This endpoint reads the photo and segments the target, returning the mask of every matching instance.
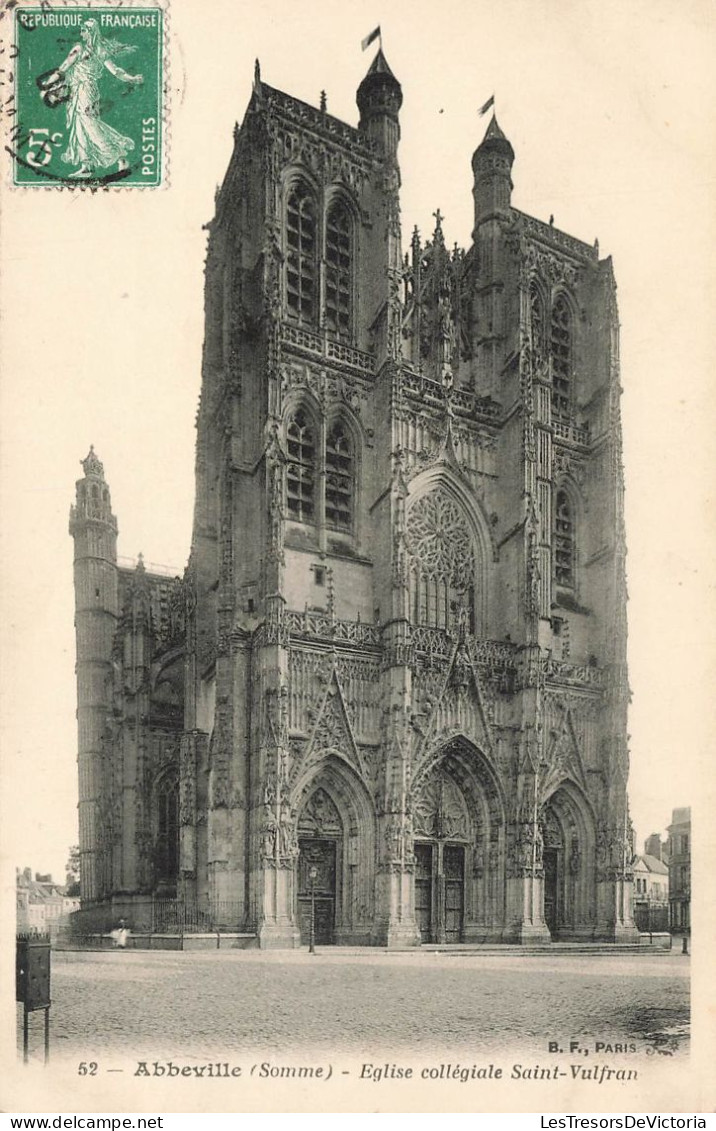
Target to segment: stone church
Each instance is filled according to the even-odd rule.
[[[514,151],[494,115],[472,157],[474,221],[470,248],[448,247],[439,210],[431,236],[401,245],[399,148],[402,90],[381,49],[357,90],[357,128],[264,83],[259,70],[209,228],[202,386],[197,422],[196,491],[192,545],[184,576],[173,578],[116,559],[117,524],[102,463],[91,449],[69,521],[75,548],[82,907],[84,916],[127,917],[135,930],[156,929],[155,908],[171,906],[214,928],[246,932],[263,947],[293,947],[307,942],[312,899],[319,944],[384,945],[632,939],[632,833],[628,807],[626,606],[618,321],[612,264],[592,246],[518,210],[512,203]]]

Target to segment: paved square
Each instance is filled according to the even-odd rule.
[[[311,956],[306,952],[261,952],[257,951],[58,953],[53,954],[52,993],[53,1057],[64,1054],[92,1061],[103,1055],[159,1056],[226,1055],[261,1049],[268,1054],[303,1048],[361,1057],[381,1051],[433,1054],[440,1049],[463,1055],[518,1048],[546,1054],[549,1041],[635,1044],[640,1052],[677,1054],[686,1048],[689,1015],[688,960],[675,952],[634,955],[517,956],[351,951],[333,948]]]

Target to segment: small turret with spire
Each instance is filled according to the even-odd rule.
[[[511,172],[515,156],[512,146],[500,127],[494,112],[484,138],[472,156],[472,164],[474,179],[473,193],[475,205],[475,230],[486,220],[507,218],[511,204],[511,192],[513,187]]]
[[[402,88],[389,66],[381,47],[378,51],[367,73],[358,88],[356,99],[360,113],[359,128],[375,141],[380,149],[387,155],[395,158],[400,137],[399,114],[403,99]]]

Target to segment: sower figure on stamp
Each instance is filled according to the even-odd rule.
[[[143,75],[129,75],[114,60],[116,56],[133,52],[136,48],[102,36],[96,19],[87,19],[81,30],[82,42],[75,45],[54,75],[49,76],[49,82],[65,79],[69,90],[66,115],[69,134],[67,147],[61,156],[65,163],[81,166],[70,177],[90,177],[96,168],[106,169],[117,163],[118,172],[128,168],[127,156],[134,148],[134,141],[115,130],[100,118],[99,80],[104,69],[123,82],[137,85],[143,83]]]

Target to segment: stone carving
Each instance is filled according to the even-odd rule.
[[[266,781],[264,788],[261,827],[261,856],[265,863],[275,867],[278,847],[278,833],[279,823],[276,811],[277,803],[275,787],[271,781]]]
[[[278,423],[274,421],[270,428],[266,444],[265,457],[267,476],[269,524],[269,558],[280,564],[284,564],[284,508],[283,504],[285,456],[280,441]]]
[[[564,837],[557,817],[552,807],[549,807],[543,812],[541,820],[542,832],[545,845],[550,848],[562,848],[564,843]]]
[[[414,867],[414,856],[412,848],[414,833],[412,821],[409,813],[392,812],[386,816],[384,825],[382,842],[381,863],[382,870],[390,872],[399,873],[412,871]]]
[[[335,748],[345,751],[353,745],[352,738],[337,690],[335,686],[328,690],[322,713],[314,732],[312,746],[317,749],[328,749]]]
[[[214,727],[209,744],[209,808],[228,808],[230,799],[229,765],[231,736],[228,707],[224,699],[217,700]]]
[[[562,285],[571,288],[576,286],[579,275],[579,268],[572,262],[555,252],[538,249],[536,245],[530,241],[525,241],[524,254],[524,265],[526,269],[546,280],[553,286]]]
[[[539,786],[541,801],[546,801],[565,778],[570,778],[587,791],[586,776],[578,739],[571,710],[568,704],[561,703],[561,717],[552,716],[553,726],[545,737],[542,768]]]
[[[533,823],[518,823],[515,828],[509,856],[509,873],[514,877],[533,875],[533,865],[535,849],[534,839],[535,833],[535,827]]]
[[[301,814],[299,822],[299,829],[302,834],[321,836],[341,836],[343,831],[343,825],[338,811],[332,799],[324,789],[318,787],[309,799]]]
[[[104,480],[104,470],[103,465],[95,453],[93,445],[90,445],[88,455],[80,462],[82,466],[85,477],[95,478],[100,480]]]
[[[195,822],[196,806],[196,752],[194,736],[190,734],[183,736],[180,757],[179,800],[179,817],[180,825],[185,826],[191,825]]]
[[[472,681],[472,664],[464,641],[458,644],[451,671],[450,680],[453,687],[458,690],[465,690]]]
[[[556,449],[553,458],[553,469],[556,476],[569,476],[582,487],[586,481],[587,473],[586,464],[583,460],[567,454]]]
[[[470,819],[463,794],[451,777],[438,767],[425,779],[415,799],[413,807],[415,834],[433,838],[470,840]]]
[[[287,784],[284,782],[281,787],[278,826],[278,847],[279,867],[286,868],[293,868],[299,853],[297,830],[296,812],[291,805]]]

